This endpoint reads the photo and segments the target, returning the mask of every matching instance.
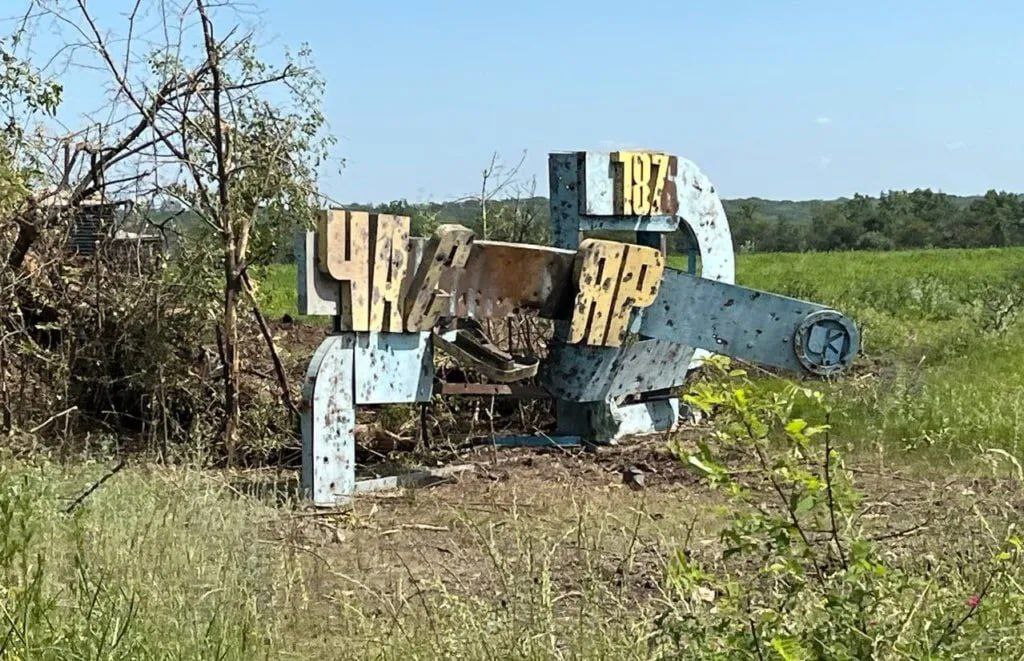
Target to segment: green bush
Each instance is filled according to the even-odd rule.
[[[854,658],[955,656],[1006,658],[1024,653],[1024,644],[1015,627],[1024,615],[1024,546],[1013,524],[994,532],[998,541],[961,539],[952,555],[922,557],[899,552],[899,535],[885,536],[870,528],[861,496],[832,438],[830,407],[820,392],[794,384],[777,391],[764,389],[723,360],[715,360],[716,377],[702,380],[685,399],[693,406],[715,418],[715,440],[691,449],[675,443],[675,453],[713,486],[727,492],[733,516],[721,532],[722,554],[702,557],[681,551],[670,565],[666,579],[674,597],[660,617],[661,642],[668,651],[706,658]]]

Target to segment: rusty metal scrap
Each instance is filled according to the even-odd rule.
[[[473,237],[472,231],[461,225],[440,225],[421,251],[421,260],[415,268],[415,274],[404,294],[403,308],[406,316],[405,322],[407,330],[429,330],[435,326],[441,316],[450,314],[453,294],[452,276],[463,270],[470,256]]]
[[[517,314],[534,314],[547,318],[567,318],[572,300],[571,280],[576,252],[541,246],[485,241],[474,242],[465,269],[449,273],[442,281],[442,286],[453,292],[449,314],[456,317],[499,318]]]

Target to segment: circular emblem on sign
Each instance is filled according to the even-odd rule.
[[[820,376],[829,376],[845,370],[851,364],[859,349],[859,334],[855,325],[843,315],[833,310],[820,310],[807,315],[795,332],[794,347],[798,360],[809,371]]]

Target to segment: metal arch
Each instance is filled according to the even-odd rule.
[[[676,182],[679,202],[678,214],[686,224],[696,242],[701,261],[700,277],[731,284],[735,284],[735,257],[729,224],[724,208],[711,181],[693,162],[679,157]],[[711,353],[698,348],[691,359],[690,369],[698,368]]]
[[[713,185],[705,174],[691,161],[679,157],[678,164],[677,186],[679,197],[679,215],[689,228],[697,241],[702,264],[700,277],[735,284],[735,258],[729,225],[723,205]]]

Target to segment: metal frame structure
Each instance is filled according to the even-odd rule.
[[[492,318],[527,312],[555,320],[549,358],[541,366],[540,387],[511,384],[440,384],[439,395],[499,395],[554,398],[558,428],[553,435],[493,438],[495,445],[567,445],[611,442],[623,436],[669,430],[677,424],[681,406],[672,392],[710,351],[805,374],[830,375],[847,368],[860,344],[855,324],[841,314],[816,304],[734,285],[735,264],[727,218],[713,185],[693,163],[659,152],[565,152],[549,156],[551,221],[554,248],[473,240],[472,232],[459,226],[441,226],[431,240],[408,237],[408,218],[341,211],[325,213],[317,232],[301,233],[296,240],[300,313],[334,316],[335,333],[326,338],[313,357],[303,388],[303,489],[317,506],[343,503],[355,493],[417,480],[414,476],[357,481],[355,471],[355,414],[357,405],[428,402],[434,394],[433,332],[444,318]],[[668,234],[686,231],[700,260],[700,276],[692,254],[687,274],[664,266]],[[588,231],[634,231],[634,244],[585,238]]]
[[[557,398],[558,434],[579,437],[591,442],[610,441],[629,435],[669,430],[678,423],[679,401],[664,392],[683,383],[687,373],[709,354],[706,350],[638,335],[637,342],[626,347],[600,347],[573,345],[565,342],[566,323],[556,323],[556,335],[545,383]],[[568,152],[549,155],[549,183],[553,245],[575,250],[587,232],[602,231],[634,232],[636,244],[654,247],[666,254],[669,236],[678,231],[686,232],[700,260],[701,277],[727,283],[734,283],[735,265],[731,235],[724,208],[708,178],[691,161],[675,158],[675,213],[649,216],[618,214],[615,205],[616,180],[613,154],[602,152]],[[691,258],[688,270],[696,276],[695,259]],[[642,310],[633,321],[635,331],[641,319]],[[630,404],[623,401],[628,398],[640,398]]]

